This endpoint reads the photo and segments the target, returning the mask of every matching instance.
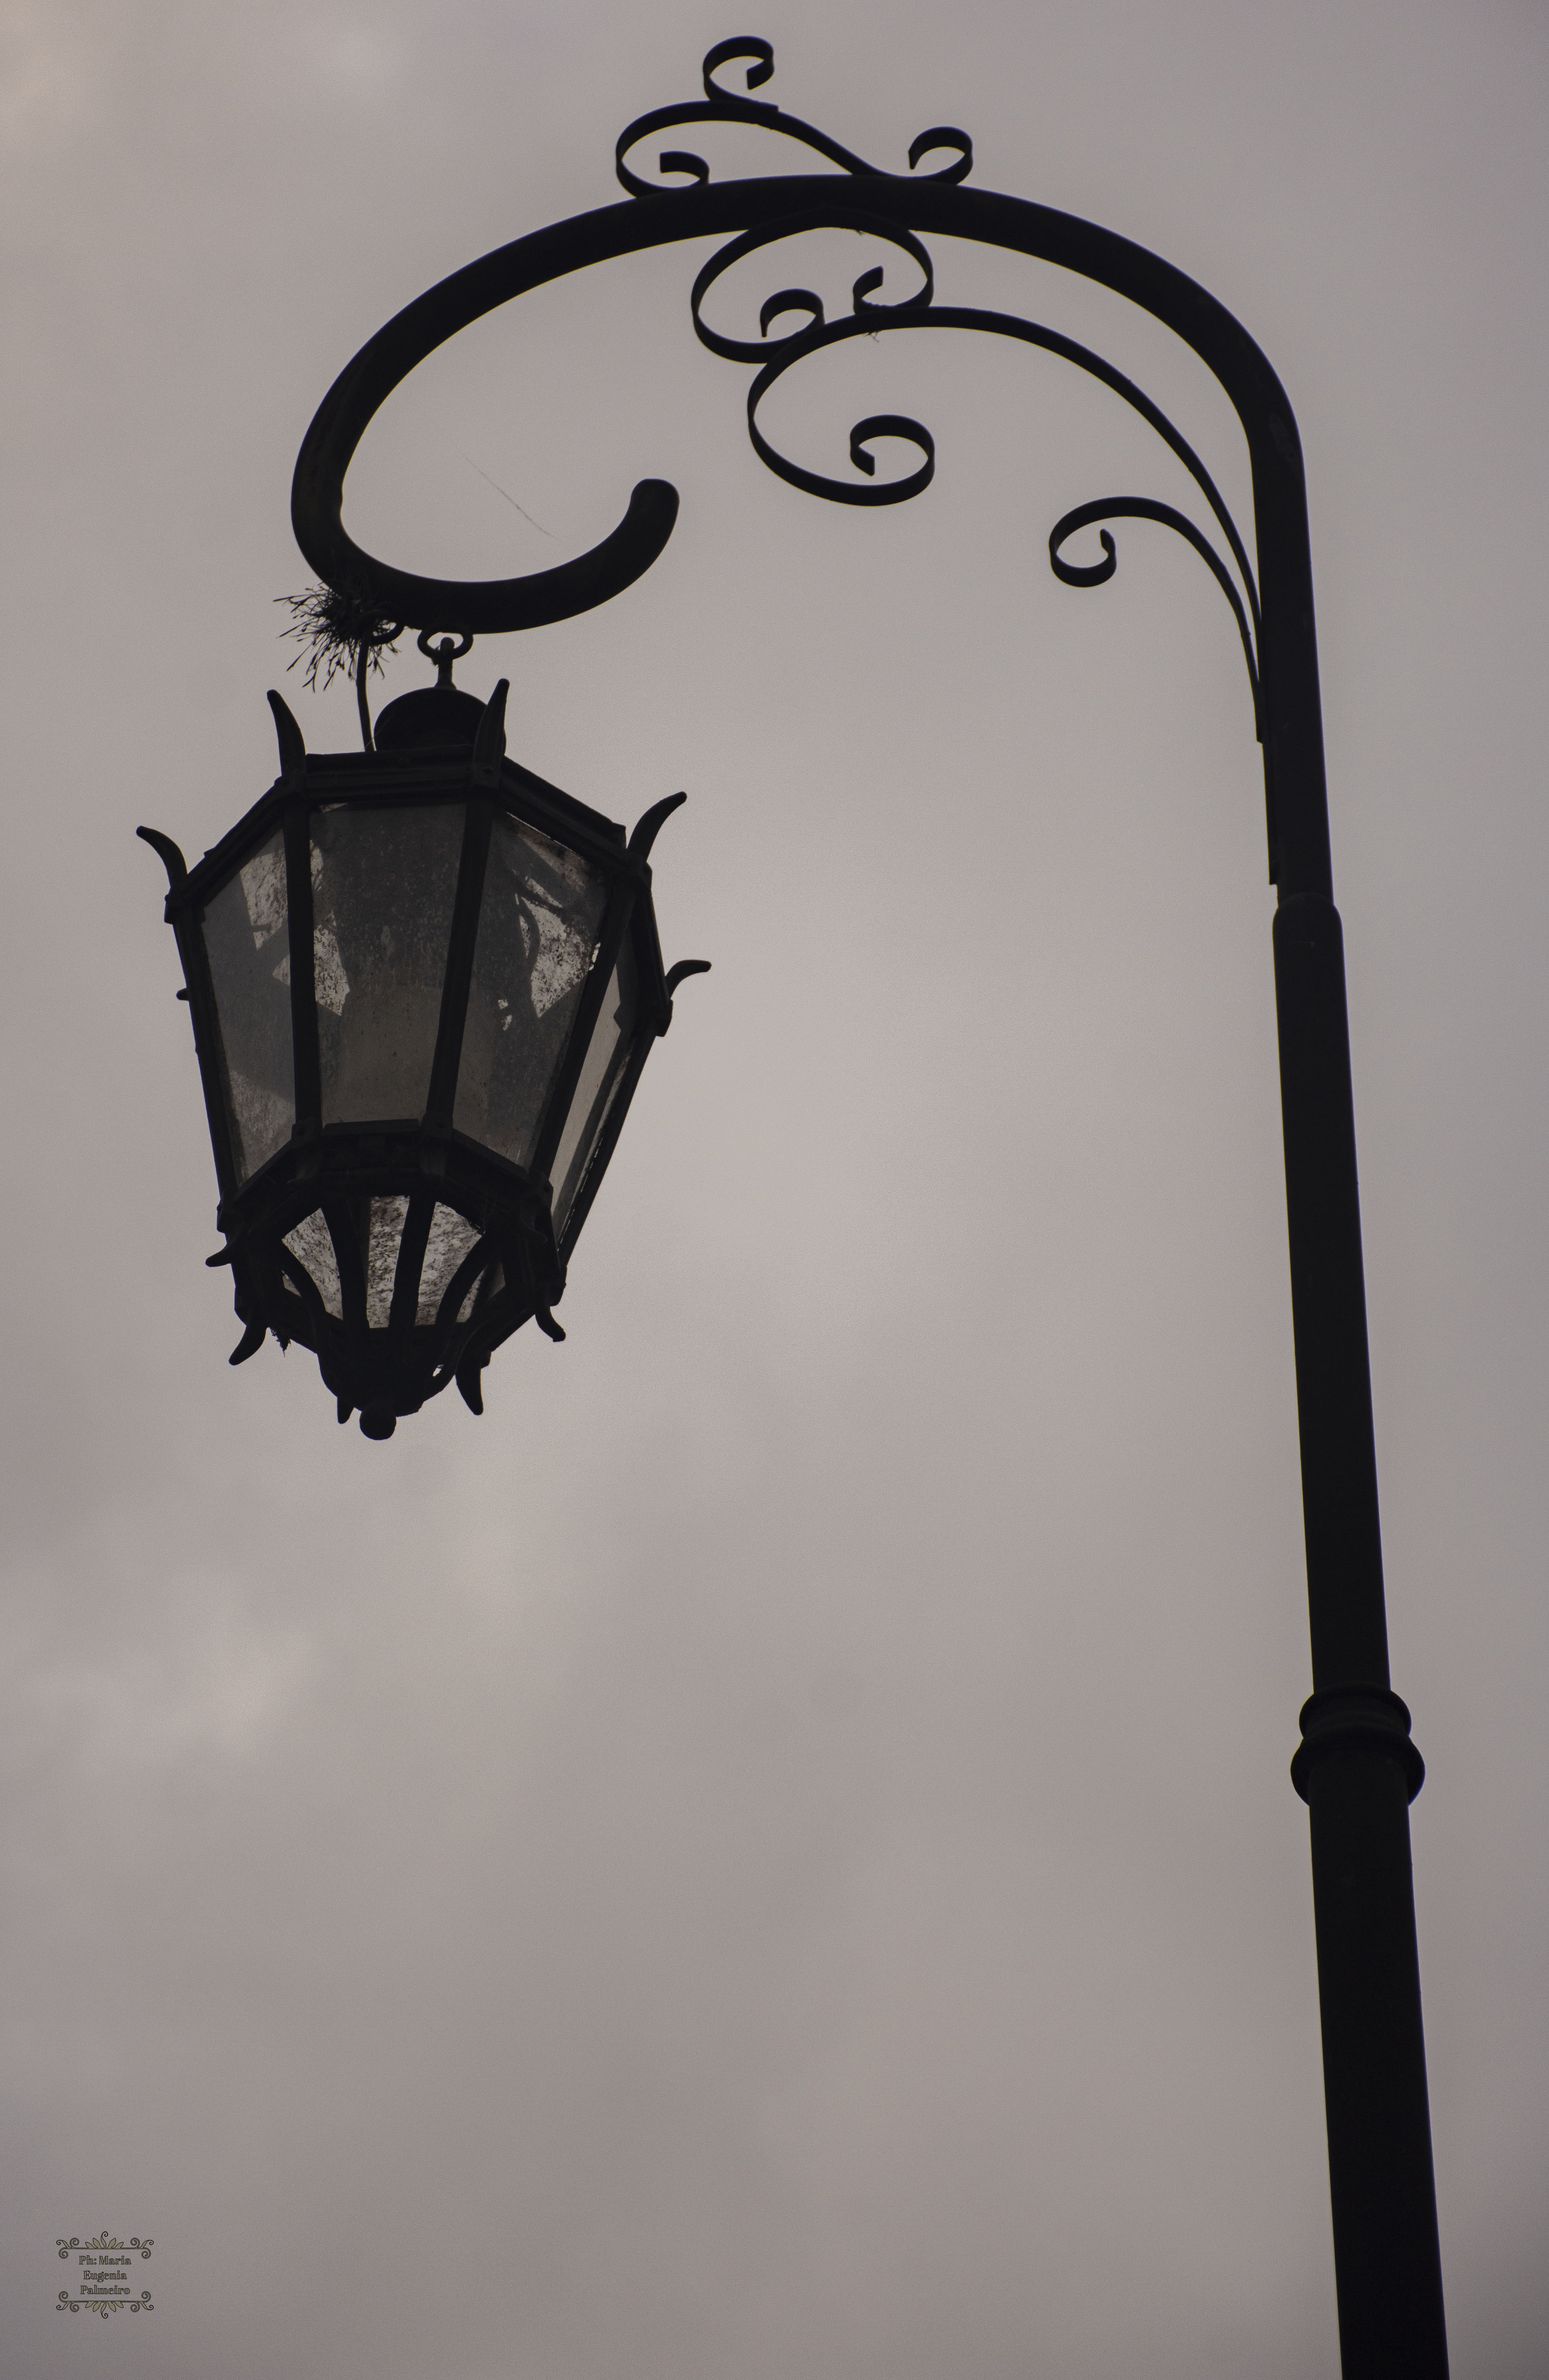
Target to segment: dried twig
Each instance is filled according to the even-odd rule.
[[[306,662],[305,684],[316,691],[321,670],[324,691],[338,674],[348,674],[355,681],[364,749],[372,750],[373,742],[366,686],[369,672],[381,673],[381,651],[392,649],[403,630],[403,624],[392,622],[352,594],[320,584],[299,594],[274,599],[289,607],[293,619],[282,635],[296,638],[305,649],[287,665],[292,669]]]

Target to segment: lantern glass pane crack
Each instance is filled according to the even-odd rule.
[[[503,683],[488,707],[448,683],[401,698],[381,714],[374,752],[309,756],[287,709],[272,695],[283,769],[272,791],[190,871],[169,839],[142,829],[163,856],[211,1127],[226,1245],[211,1263],[231,1265],[245,1360],[269,1335],[312,1349],[340,1413],[379,1438],[454,1379],[474,1412],[482,1410],[480,1375],[495,1347],[528,1318],[561,1338],[551,1311],[650,1048],[671,1022],[672,988],[689,965],[664,977],[651,901],[648,848],[680,795],[648,811],[633,835],[504,757]]]

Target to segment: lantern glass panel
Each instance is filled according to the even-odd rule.
[[[388,1327],[403,1231],[407,1218],[409,1200],[404,1196],[373,1196],[369,1203],[366,1256],[366,1320],[369,1329],[384,1330]]]
[[[367,1328],[388,1328],[411,1202],[400,1196],[370,1198],[358,1211],[355,1227],[363,1229]],[[464,1263],[484,1238],[479,1229],[456,1209],[438,1201],[431,1210],[418,1286],[416,1323],[429,1327],[436,1324],[444,1299]],[[304,1269],[320,1293],[325,1312],[336,1321],[344,1318],[340,1268],[331,1228],[321,1208],[307,1215],[284,1235],[284,1245]],[[493,1260],[488,1248],[482,1267],[466,1285],[458,1301],[457,1318],[466,1319],[478,1294],[480,1275]]]
[[[338,1264],[329,1227],[321,1210],[316,1208],[284,1235],[284,1245],[301,1264],[318,1290],[326,1312],[335,1320],[342,1319],[342,1288]]]
[[[203,931],[216,1007],[237,1180],[244,1182],[289,1141],[295,1120],[294,1071],[289,982],[290,967],[285,866],[282,834],[275,832],[204,906]]]
[[[548,1092],[565,1050],[596,950],[608,892],[607,878],[581,856],[510,817],[497,816],[493,823],[454,1116],[455,1127],[516,1164],[528,1165]]]
[[[455,1209],[439,1202],[433,1211],[420,1275],[417,1322],[432,1326],[438,1318],[441,1304],[461,1265],[479,1241],[480,1232]],[[469,1305],[478,1282],[471,1284],[460,1305]]]
[[[638,982],[632,939],[626,934],[599,1013],[551,1170],[553,1186],[552,1215],[556,1233],[562,1232],[627,1070],[639,1014]]]
[[[361,1122],[418,1117],[426,1106],[438,1028],[463,834],[463,804],[390,807],[333,806],[314,815],[311,834],[315,978],[323,1122]]]

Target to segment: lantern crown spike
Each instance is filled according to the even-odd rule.
[[[492,785],[498,783],[501,766],[506,748],[504,713],[510,681],[502,677],[497,684],[482,714],[475,735],[470,777],[475,784]]]
[[[272,688],[268,691],[267,699],[273,716],[278,743],[281,778],[287,783],[298,782],[305,777],[307,755],[303,734],[294,716],[279,693]]]
[[[687,801],[686,792],[680,791],[650,807],[638,820],[630,837],[628,848],[632,857],[643,862],[647,858],[657,835],[666,820]]]
[[[186,859],[179,846],[174,840],[156,830],[142,826],[136,830],[138,838],[146,841],[161,858],[167,872],[169,896],[179,889],[187,880],[188,871]]]

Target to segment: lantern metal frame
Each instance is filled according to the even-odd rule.
[[[563,1292],[567,1262],[608,1166],[651,1046],[670,1027],[675,985],[704,962],[663,969],[651,897],[650,850],[659,828],[685,797],[675,794],[648,809],[632,834],[504,756],[504,680],[480,715],[473,743],[312,756],[281,697],[272,693],[282,769],[273,786],[191,870],[169,837],[141,828],[168,868],[165,916],[175,930],[209,1117],[226,1245],[208,1261],[232,1268],[236,1313],[247,1328],[230,1360],[245,1362],[269,1335],[310,1348],[345,1422],[358,1408],[366,1434],[379,1438],[454,1380],[472,1411],[482,1412],[480,1376],[495,1348],[532,1317],[551,1338],[564,1337],[551,1312]],[[309,821],[323,809],[405,807],[462,808],[463,832],[429,1089],[422,1112],[413,1117],[325,1122],[321,1096]],[[530,1165],[518,1165],[455,1126],[454,1114],[493,824],[503,815],[583,857],[608,885],[595,952],[536,1131]],[[239,1163],[221,1022],[203,924],[208,905],[276,832],[284,836],[296,1122],[287,1143],[248,1176]],[[548,1175],[571,1113],[607,988],[626,940],[632,952],[638,1008],[579,1179],[556,1232]],[[365,1241],[369,1201],[406,1200],[386,1329],[368,1320]],[[440,1297],[433,1320],[418,1319],[427,1240],[437,1206],[457,1212],[478,1234]],[[289,1235],[321,1210],[337,1265],[340,1311],[335,1315]]]
[[[779,377],[812,355],[850,337],[906,329],[974,329],[1038,346],[1092,375],[1141,414],[1191,474],[1226,548],[1177,508],[1142,496],[1103,499],[1068,511],[1049,533],[1050,565],[1066,584],[1093,588],[1113,576],[1118,555],[1107,520],[1134,517],[1168,526],[1203,558],[1231,606],[1244,650],[1264,771],[1270,882],[1277,888],[1274,946],[1295,1356],[1313,1684],[1291,1774],[1310,1815],[1340,2354],[1345,2380],[1444,2380],[1447,2365],[1407,1814],[1424,1771],[1389,1678],[1341,924],[1334,905],[1305,482],[1296,419],[1278,376],[1241,323],[1187,274],[1131,240],[1049,206],[966,186],[974,145],[956,127],[933,126],[911,143],[906,174],[876,167],[799,117],[725,87],[720,69],[742,61],[749,94],[773,76],[772,45],[746,36],[718,42],[704,58],[704,97],[651,110],[620,134],[614,163],[627,200],[528,234],[455,272],[395,315],[348,363],[321,404],[296,459],[291,513],[298,545],[326,585],[406,625],[501,633],[570,618],[619,593],[652,565],[671,535],[679,498],[664,480],[640,482],[618,528],[589,552],[540,574],[478,583],[418,577],[362,552],[342,527],[344,476],[367,426],[390,392],[441,343],[505,301],[588,265],[706,236],[727,240],[696,276],[689,304],[694,332],[715,355],[756,367],[746,395],[750,440],[765,464],[795,488],[853,506],[907,502],[931,482],[937,454],[930,431],[902,414],[868,416],[849,435],[853,480],[817,475],[778,453],[758,425],[759,404]],[[1051,262],[1128,298],[1177,334],[1211,370],[1236,409],[1252,461],[1254,561],[1203,463],[1150,398],[1099,355],[1046,325],[982,309],[937,306],[929,233]],[[758,340],[731,338],[704,321],[703,299],[726,266],[789,237],[823,226],[869,233],[906,258],[921,281],[900,304],[878,303],[880,267],[854,282],[852,315],[830,322],[810,289],[776,289],[760,309]],[[676,147],[659,153],[669,185],[648,183],[629,161],[643,139],[695,123],[754,128],[796,143],[838,169],[716,181],[703,158]],[[880,436],[909,442],[922,458],[903,478],[879,481],[870,443]],[[1102,560],[1084,565],[1064,556],[1069,537],[1098,526]],[[773,338],[770,325],[794,313],[803,326]]]

